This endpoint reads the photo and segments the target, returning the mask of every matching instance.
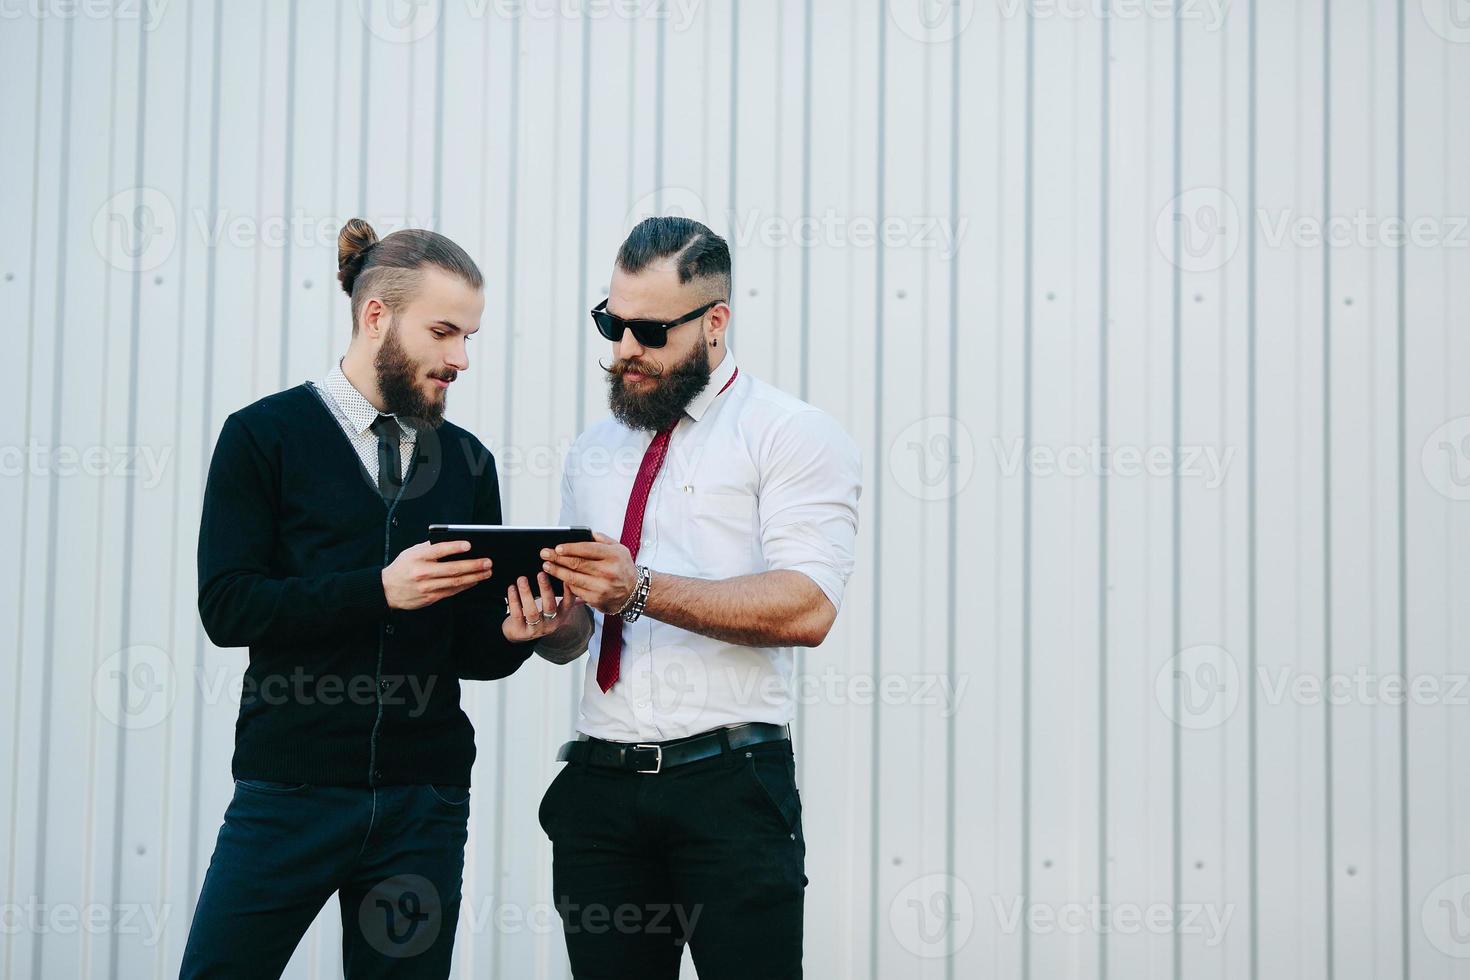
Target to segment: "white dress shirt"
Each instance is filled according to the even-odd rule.
[[[828,414],[741,371],[727,391],[718,393],[735,372],[734,353],[727,349],[704,391],[691,402],[674,430],[662,468],[654,482],[645,513],[637,562],[662,573],[716,580],[782,569],[803,572],[838,608],[854,563],[862,459],[854,442]],[[793,717],[793,648],[758,648],[731,644],[644,617],[625,626],[619,681],[605,694],[595,681],[604,617],[596,611],[577,728],[589,736],[625,742],[663,741],[746,722],[788,723]],[[631,429],[611,417],[584,431],[567,454],[562,485],[561,524],[586,526],[619,540],[633,482],[653,433]]]
[[[367,472],[376,491],[378,476],[378,436],[370,428],[380,413],[368,400],[344,375],[339,361],[323,379],[311,385],[337,420]],[[416,440],[416,431],[393,415],[400,431],[400,476],[407,475]]]

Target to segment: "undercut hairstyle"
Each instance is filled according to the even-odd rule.
[[[625,272],[636,275],[658,260],[673,257],[680,284],[698,283],[708,300],[730,301],[731,259],[727,242],[702,223],[685,217],[664,216],[647,218],[634,227],[618,251],[615,264]]]
[[[450,239],[433,231],[421,229],[401,229],[380,240],[368,221],[353,217],[340,230],[338,242],[338,278],[344,291],[351,299],[352,329],[356,334],[362,307],[369,298],[377,297],[388,309],[401,309],[417,291],[427,267],[434,267],[457,277],[473,289],[483,289],[483,278],[476,264],[462,248]]]

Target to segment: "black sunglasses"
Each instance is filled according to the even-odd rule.
[[[601,335],[608,340],[615,343],[621,340],[625,330],[631,330],[636,341],[642,346],[648,348],[662,348],[667,342],[667,333],[673,328],[700,317],[724,300],[716,300],[672,321],[666,322],[641,319],[624,319],[608,312],[606,308],[608,300],[605,299],[589,312]]]

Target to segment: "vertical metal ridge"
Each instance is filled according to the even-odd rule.
[[[949,532],[946,544],[946,669],[951,691],[956,690],[957,658],[958,494],[958,466],[950,465],[946,510]],[[957,446],[959,423],[959,248],[957,243],[950,258],[948,328],[948,403],[950,448]],[[961,130],[959,106],[961,87],[961,31],[952,41],[951,55],[949,215],[952,229],[959,227],[959,181]],[[946,721],[945,853],[947,880],[956,881],[957,794],[955,789],[958,776],[956,757],[958,741],[955,712],[951,711]],[[955,980],[955,930],[947,930],[946,980]]]
[[[1024,119],[1023,238],[1023,452],[1030,455],[1033,438],[1033,352],[1034,224],[1034,129],[1035,83],[1034,75],[1035,23],[1034,11],[1028,6],[1026,10]],[[1031,746],[1032,576],[1033,570],[1032,537],[1033,510],[1031,466],[1022,467],[1023,489],[1022,522],[1021,699],[1021,805],[1022,911],[1028,909],[1031,893]],[[1030,980],[1030,929],[1021,929],[1021,979]]]
[[[33,108],[32,171],[31,178],[32,196],[28,259],[29,271],[26,293],[27,342],[25,360],[24,432],[29,441],[33,422],[32,409],[35,338],[35,317],[37,249],[37,230],[39,226],[39,180],[41,111],[44,74],[44,29],[38,22],[36,32],[37,72]],[[10,814],[7,873],[7,895],[15,895],[18,814],[19,810],[20,702],[24,673],[24,638],[28,577],[24,574],[27,564],[29,536],[22,532],[19,536],[19,591],[16,622],[16,680],[12,713],[12,750]],[[29,477],[21,480],[21,527],[28,527],[30,512],[30,481]],[[7,980],[11,977],[11,952],[15,943],[6,943],[3,962]]]
[[[1101,0],[1103,13],[1101,25],[1100,131],[1099,302],[1099,430],[1104,451],[1110,446],[1110,274],[1109,251],[1110,234],[1111,94],[1110,75],[1111,53],[1111,11],[1108,0]],[[1108,792],[1108,671],[1110,647],[1110,628],[1108,589],[1110,555],[1109,513],[1110,490],[1108,474],[1105,467],[1099,475],[1099,546],[1097,591],[1099,624],[1098,639],[1098,729],[1097,780],[1099,823],[1097,839],[1099,896],[1102,907],[1108,904],[1109,797]],[[1108,978],[1108,930],[1101,929],[1098,936],[1098,975],[1101,980]]]
[[[878,980],[880,829],[880,765],[881,711],[876,704],[871,716],[872,751],[870,769],[871,791],[869,804],[870,826],[870,888],[868,941],[871,979]],[[873,406],[873,449],[875,461],[882,460],[884,356],[884,292],[885,250],[881,239],[876,243],[874,287],[875,313],[874,351],[875,361],[875,394]],[[881,226],[886,206],[885,183],[886,98],[887,64],[886,5],[878,3],[877,59],[876,198],[875,212]],[[882,507],[883,483],[881,478],[874,481],[873,501],[874,543],[874,600],[872,606],[873,675],[881,676]]]
[[[136,481],[129,479],[124,485],[124,534],[121,565],[119,636],[124,652],[121,677],[130,676],[128,647],[131,640],[132,569],[135,537],[136,500]],[[118,740],[115,773],[111,868],[112,872],[111,892],[112,908],[120,908],[124,819],[126,798],[128,731],[120,730]],[[128,446],[137,446],[138,410],[138,385],[142,272],[135,269],[132,274],[132,286],[129,304],[130,335],[127,410]],[[143,188],[146,158],[148,46],[147,17],[139,17],[138,88],[136,103],[136,137],[134,151],[134,188]],[[118,977],[119,930],[109,930],[109,976],[114,980]],[[127,686],[119,684],[117,695],[119,718],[126,717]]]
[[[287,64],[284,164],[284,217],[290,222],[294,202],[295,100],[297,77],[297,64],[298,0],[290,0],[288,9]],[[288,233],[283,236],[281,276],[280,338],[278,388],[285,388],[289,369],[291,296],[292,234]]]
[[[1182,242],[1178,220],[1173,223],[1171,290],[1171,428],[1174,459],[1180,458],[1182,437]],[[1180,724],[1181,694],[1177,679],[1172,689],[1171,762],[1171,892],[1173,908],[1179,909],[1182,893],[1182,745]],[[1182,647],[1182,503],[1180,474],[1177,465],[1171,472],[1171,567],[1172,571],[1171,656],[1176,656]],[[1182,191],[1182,17],[1177,9],[1173,18],[1173,126],[1172,195],[1176,202]],[[1182,979],[1182,949],[1178,930],[1171,931],[1172,970],[1175,980]]]
[[[1332,301],[1331,248],[1324,248],[1322,258],[1323,348],[1322,352],[1323,524],[1323,607],[1324,677],[1332,677],[1334,664],[1333,593],[1333,511],[1331,494],[1333,463],[1332,438]],[[1323,754],[1324,775],[1325,913],[1326,917],[1325,956],[1327,980],[1333,980],[1335,973],[1335,828],[1333,797],[1333,707],[1331,699],[1325,699],[1323,706],[1324,749]],[[1331,125],[1332,119],[1331,0],[1323,0],[1322,145],[1323,216],[1324,224],[1331,219]]]
[[[56,567],[60,475],[53,471],[48,479],[47,551],[40,710],[38,756],[40,760],[36,801],[37,829],[34,895],[44,896],[48,833],[49,766],[44,763],[49,757],[54,671]],[[59,160],[62,171],[58,184],[55,309],[55,332],[52,369],[51,436],[59,442],[63,400],[65,335],[66,263],[70,209],[68,176],[71,150],[72,96],[72,69],[74,48],[75,18],[67,18],[65,22],[62,73],[62,100]],[[45,943],[39,937],[34,946],[33,980],[42,980]]]
[[[1248,858],[1249,978],[1255,980],[1259,977],[1259,803],[1257,687],[1259,640],[1259,621],[1258,397],[1257,238],[1255,231],[1258,134],[1257,0],[1248,0],[1248,32],[1247,235],[1247,471],[1247,573],[1248,577],[1247,700]]]
[[[440,0],[435,29],[435,109],[433,125],[433,161],[430,230],[441,231],[442,213],[445,76],[445,39],[448,32],[444,22],[444,0]]]
[[[204,323],[203,380],[201,410],[202,422],[200,436],[201,495],[206,484],[211,455],[213,415],[214,344],[216,323],[217,247],[207,247]],[[219,159],[223,0],[216,0],[214,5],[208,208],[211,224],[217,219],[219,195]],[[190,908],[197,903],[199,824],[200,814],[199,795],[196,791],[191,798],[189,857]],[[193,717],[193,754],[191,764],[191,784],[198,787],[202,768],[201,750],[204,707],[200,702]],[[196,624],[196,671],[202,667],[205,654],[205,637],[202,622]]]
[[[1398,627],[1398,667],[1400,676],[1408,677],[1408,626],[1407,413],[1407,347],[1406,250],[1400,247],[1396,252],[1397,274],[1396,316],[1397,364],[1398,545],[1397,560],[1399,618]],[[1401,960],[1402,980],[1411,979],[1410,924],[1410,848],[1408,828],[1409,796],[1408,709],[1406,700],[1399,705],[1398,730],[1399,739],[1400,897]],[[1396,98],[1397,102],[1396,211],[1401,222],[1406,214],[1406,137],[1405,114],[1406,77],[1404,0],[1396,0]]]

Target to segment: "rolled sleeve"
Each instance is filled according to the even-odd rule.
[[[862,473],[861,456],[854,442],[829,415],[817,410],[795,413],[773,428],[763,452],[759,511],[761,542],[767,570],[795,570],[811,578],[838,610],[845,588],[854,567]]]

